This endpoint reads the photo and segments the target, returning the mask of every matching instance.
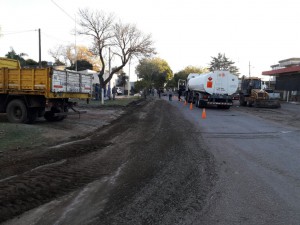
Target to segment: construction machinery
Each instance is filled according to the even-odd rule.
[[[274,93],[271,94],[271,91],[268,91],[264,89],[262,89],[262,83],[261,78],[257,77],[247,77],[249,78],[244,78],[241,80],[241,84],[239,93],[239,97],[240,105],[243,106],[252,106],[262,108],[278,108],[281,106],[279,100],[278,95],[274,95]]]

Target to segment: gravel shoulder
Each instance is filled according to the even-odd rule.
[[[300,127],[300,116],[299,112],[300,108],[300,104],[298,102],[297,104],[293,103],[281,102],[281,108],[275,109],[264,108],[246,107],[240,107],[238,101],[236,101],[233,106],[235,111],[239,111],[244,112],[248,114],[257,116],[274,122],[279,123],[293,127],[298,128]]]
[[[121,105],[103,106],[98,102],[93,101],[89,105],[81,101],[76,109],[81,111],[85,111],[86,113],[78,115],[70,115],[65,120],[57,122],[47,122],[44,118],[40,118],[33,124],[15,124],[8,122],[5,114],[0,114],[0,150],[2,153],[6,151],[38,147],[49,146],[69,141],[76,140],[92,133],[97,129],[109,124],[118,117],[121,116],[124,111],[125,107]]]

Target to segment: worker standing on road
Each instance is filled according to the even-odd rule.
[[[146,100],[147,97],[147,89],[145,87],[143,90],[143,95]]]
[[[116,90],[115,85],[112,89],[113,99],[114,100],[115,100]]]
[[[172,101],[172,92],[171,87],[168,92],[169,97],[169,101]]]
[[[95,100],[99,100],[99,85],[97,82],[95,85]]]
[[[181,101],[182,91],[180,88],[178,91],[178,101]]]

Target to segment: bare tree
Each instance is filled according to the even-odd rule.
[[[71,44],[72,45],[59,45],[53,48],[48,51],[49,53],[54,59],[56,63],[62,63],[70,66],[75,65],[76,61],[81,61],[83,60],[88,62],[92,64],[93,65],[93,69],[99,71],[101,67],[100,68],[101,63],[98,58],[98,56],[96,60],[96,58],[92,52],[85,46],[76,46],[76,52],[75,49],[75,45]]]
[[[135,26],[128,24],[123,24],[120,22],[114,25],[114,17],[112,14],[106,15],[105,13],[97,11],[91,11],[87,9],[83,10],[79,10],[81,30],[77,33],[93,37],[94,54],[98,55],[102,64],[102,67],[99,73],[99,78],[101,86],[103,87],[111,80],[112,76],[123,68],[128,62],[132,57],[151,56],[149,55],[154,54],[153,42],[151,39],[151,35],[143,35]],[[115,56],[119,56],[120,62],[121,63],[117,66],[113,68],[108,77],[105,81],[103,77],[104,73],[106,64],[104,55],[108,48],[108,47],[112,47],[112,51]]]
[[[148,57],[155,53],[155,50],[153,46],[153,42],[150,35],[145,35],[137,29],[135,25],[127,24],[123,24],[121,21],[113,26],[113,30],[114,34],[111,41],[113,54],[119,56],[120,64],[111,71],[108,78],[104,83],[106,84],[111,79],[114,74],[122,69],[128,63],[130,59],[134,57],[138,58],[143,57]]]
[[[98,76],[100,81],[101,85],[104,86],[104,81],[103,77],[105,70],[105,65],[104,52],[105,48],[110,47],[110,40],[113,36],[112,28],[114,19],[114,16],[111,14],[107,15],[103,12],[96,11],[92,11],[88,9],[80,9],[79,12],[80,20],[79,25],[81,26],[81,30],[78,31],[79,34],[84,35],[90,36],[93,38],[94,54],[97,54],[99,56],[102,66]]]
[[[57,46],[52,48],[48,50],[48,53],[54,58],[55,62],[55,63],[62,64],[66,64],[66,59],[64,55],[65,55],[65,47],[63,45],[59,45]]]

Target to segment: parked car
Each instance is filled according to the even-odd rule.
[[[123,90],[119,87],[116,87],[116,91],[117,95],[122,95],[123,94]]]

